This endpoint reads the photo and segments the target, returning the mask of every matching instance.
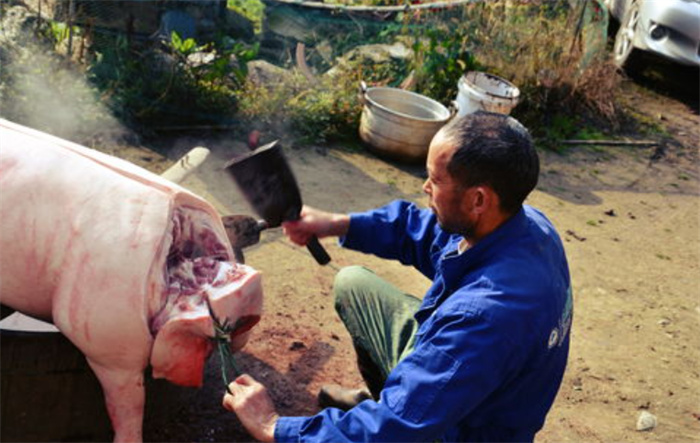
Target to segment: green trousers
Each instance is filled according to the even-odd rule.
[[[345,267],[337,274],[334,284],[335,308],[348,331],[352,339],[357,356],[358,366],[361,374],[374,398],[378,399],[387,376],[403,357],[410,353],[413,348],[417,324],[413,316],[420,305],[421,300],[400,290],[379,277],[370,270],[360,266]]]

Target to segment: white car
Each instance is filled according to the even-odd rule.
[[[642,50],[657,54],[679,63],[692,66],[700,66],[700,0],[603,0],[611,15],[621,23],[615,38],[613,54],[615,64],[620,67],[624,67],[636,50]]]

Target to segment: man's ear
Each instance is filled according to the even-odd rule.
[[[472,195],[472,207],[475,212],[479,214],[485,212],[488,206],[489,202],[489,197],[487,188],[483,186],[476,186]]]
[[[479,213],[484,213],[499,205],[499,197],[491,187],[484,185],[479,186],[475,187],[472,199],[473,210]]]

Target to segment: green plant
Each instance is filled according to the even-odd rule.
[[[448,103],[456,97],[459,79],[463,76],[465,72],[478,69],[479,66],[472,52],[468,50],[468,38],[465,28],[459,26],[453,27],[454,23],[447,22],[441,26],[427,28],[422,36],[417,37],[413,45],[414,57],[413,67],[415,72],[415,91],[428,96],[444,103]]]
[[[257,85],[249,82],[239,93],[239,114],[244,120],[246,126],[256,126],[278,132],[283,132],[304,142],[311,143],[323,142],[356,134],[360,111],[360,107],[357,98],[357,86],[359,81],[356,71],[332,77],[324,78],[311,87],[301,74],[292,75],[277,83],[268,85]]]
[[[579,127],[574,136],[576,139],[585,140],[602,140],[606,138],[605,134],[595,127],[589,126]]]
[[[177,54],[184,72],[195,77],[197,81],[201,81],[220,86],[232,80],[236,88],[241,86],[247,74],[247,63],[255,58],[259,49],[259,43],[248,45],[228,37],[222,38],[220,42],[213,42],[198,46],[194,39],[190,38],[183,40],[174,30],[171,34],[170,49]],[[208,54],[211,58],[201,63],[191,63],[188,57],[199,52]],[[236,60],[235,64],[231,63],[232,56]]]
[[[89,78],[103,91],[103,97],[124,120],[146,124],[166,125],[220,122],[232,120],[236,109],[236,93],[243,85],[247,71],[247,62],[257,55],[257,45],[247,45],[225,37],[213,42],[199,44],[193,39],[183,39],[175,32],[165,46],[139,46],[131,44],[124,36],[101,36],[94,48],[95,53],[88,69]]]
[[[52,42],[55,48],[58,49],[62,47],[69,39],[80,38],[82,32],[80,27],[76,26],[68,26],[68,23],[52,20],[48,20],[47,25],[43,27],[41,33]]]
[[[264,15],[265,5],[259,0],[228,0],[227,3],[228,8],[240,14],[248,19],[253,23],[255,32],[258,33],[262,30],[262,24]]]
[[[198,47],[196,40],[192,38],[188,38],[183,40],[176,31],[172,31],[171,34],[170,47],[176,52],[185,57],[197,51],[203,50],[206,47]]]
[[[49,21],[49,27],[50,33],[53,40],[57,44],[61,43],[68,38],[69,34],[69,27],[65,23],[61,22],[53,21]]]

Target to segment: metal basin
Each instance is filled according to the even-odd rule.
[[[410,163],[417,163],[425,160],[430,143],[435,133],[456,114],[456,110],[450,110],[438,102],[428,97],[410,91],[387,87],[373,87],[368,89],[363,81],[360,87],[361,100],[364,105],[361,117],[359,133],[361,138],[373,152],[381,156]]]

